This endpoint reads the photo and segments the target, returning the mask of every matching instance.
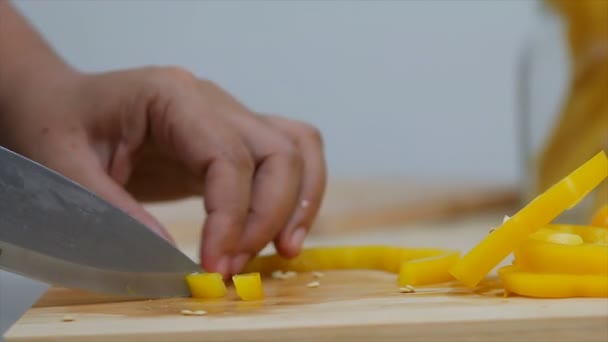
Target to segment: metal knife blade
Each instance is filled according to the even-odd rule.
[[[101,293],[153,297],[190,296],[184,280],[184,274],[201,271],[200,267],[168,242],[123,211],[115,207],[78,184],[43,166],[0,146],[0,268],[51,284],[79,288]]]

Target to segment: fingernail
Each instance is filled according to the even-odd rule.
[[[250,259],[250,255],[246,253],[241,253],[233,257],[231,264],[231,274],[236,274],[240,273],[243,269],[245,265],[249,260]]]
[[[223,276],[227,276],[229,272],[229,266],[230,268],[229,261],[229,257],[227,256],[224,256],[220,257],[216,265],[215,272],[217,272],[223,275]]]
[[[306,236],[307,230],[303,227],[299,227],[292,233],[291,237],[290,242],[291,247],[298,250],[299,251],[301,247]]]

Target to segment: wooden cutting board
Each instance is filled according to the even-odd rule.
[[[290,280],[264,279],[265,300],[252,302],[239,301],[230,287],[227,299],[206,301],[187,298],[112,302],[111,298],[58,289],[51,291],[7,332],[6,341],[146,341],[225,341],[238,340],[261,341],[275,340],[360,341],[608,341],[608,299],[572,299],[544,300],[515,297],[504,298],[498,280],[490,278],[473,291],[452,282],[439,286],[418,288],[416,293],[398,293],[395,275],[377,271],[335,271],[325,273],[319,288],[309,288],[305,285],[314,278],[305,272]],[[494,226],[500,223],[504,211],[462,218],[392,227],[379,227],[375,230],[339,236],[312,236],[307,245],[384,244],[418,247],[424,246],[458,248],[466,250],[472,246]],[[181,316],[182,309],[208,311],[206,316]],[[181,245],[187,254],[195,254],[196,243]],[[73,316],[74,322],[62,322],[65,315]]]

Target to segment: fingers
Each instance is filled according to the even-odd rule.
[[[231,127],[236,130],[244,146],[241,159],[248,153],[249,161],[255,163],[255,168],[249,163],[233,163],[228,165],[226,170],[213,174],[213,163],[206,174],[204,197],[209,216],[205,225],[201,254],[204,268],[220,272],[225,275],[238,273],[250,259],[256,255],[268,242],[275,240],[279,251],[282,255],[290,257],[298,254],[304,239],[320,206],[325,186],[326,173],[321,141],[318,132],[306,125],[284,119],[278,119],[271,124],[247,112],[230,116],[225,128]],[[225,149],[223,155],[230,155],[230,149]]]
[[[156,74],[157,89],[151,92],[148,108],[150,138],[185,166],[198,179],[202,180],[202,189],[207,216],[201,237],[200,257],[203,268],[207,271],[219,272],[226,276],[230,273],[230,265],[244,227],[251,194],[251,186],[255,165],[250,152],[243,142],[240,136],[223,118],[217,111],[223,105],[215,102],[218,97],[214,95],[214,89],[210,85],[206,91],[201,91],[201,82],[188,72],[178,68],[160,69]]]
[[[230,275],[233,259],[239,255],[238,245],[245,225],[249,204],[251,188],[251,180],[254,169],[253,162],[244,156],[244,160],[231,158],[213,160],[209,166],[206,173],[204,199],[208,216],[204,225],[201,247],[201,260],[204,269],[221,273],[225,276]]]
[[[299,191],[298,204],[292,214],[288,223],[281,231],[275,240],[275,245],[279,253],[287,258],[295,256],[300,253],[305,236],[311,227],[321,205],[326,186],[327,170],[323,149],[323,143],[320,133],[313,127],[303,123],[275,116],[265,118],[269,124],[281,130],[293,139],[301,155],[303,161],[301,186]]]
[[[317,131],[306,125],[287,120],[272,119],[266,120],[253,114],[216,86],[208,82],[193,83],[188,75],[182,74],[181,81],[168,89],[170,102],[156,98],[150,125],[151,134],[161,145],[166,146],[195,174],[204,179],[203,194],[208,215],[204,227],[201,246],[201,262],[206,270],[220,272],[226,276],[240,271],[246,262],[269,242],[275,240],[281,253],[287,256],[296,255],[319,207],[325,184],[325,163],[322,154],[322,145]]]
[[[220,117],[203,115],[205,106],[196,94],[189,95],[184,91],[181,98],[171,106],[163,106],[163,108],[171,108],[172,112],[160,113],[151,122],[152,130],[157,132],[156,136],[165,145],[170,147],[181,162],[185,164],[195,176],[203,180],[203,194],[207,218],[204,224],[200,252],[201,262],[204,270],[222,273],[225,276],[229,276],[232,260],[239,252],[239,243],[245,224],[250,204],[253,175],[255,170],[255,162],[250,151],[238,133]]]
[[[238,273],[249,259],[254,256],[285,227],[296,206],[300,187],[301,187],[302,161],[299,151],[292,142],[281,134],[268,129],[263,122],[252,125],[262,125],[256,128],[259,135],[255,141],[255,150],[258,150],[258,163],[252,189],[252,198],[245,228],[239,244],[240,254],[232,260],[231,273]]]

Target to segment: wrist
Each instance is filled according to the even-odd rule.
[[[60,107],[73,100],[70,96],[78,88],[77,83],[80,78],[80,73],[66,66],[40,65],[30,70],[14,69],[9,73],[2,74],[0,81],[0,145],[22,154],[27,154],[28,149],[39,144],[39,128],[57,121],[56,115],[64,112]]]
[[[35,31],[10,3],[5,1],[0,1],[0,57],[0,108],[0,129],[7,130],[6,119],[16,110],[17,102],[31,101],[45,92],[52,92],[54,88],[77,73],[59,57]]]

